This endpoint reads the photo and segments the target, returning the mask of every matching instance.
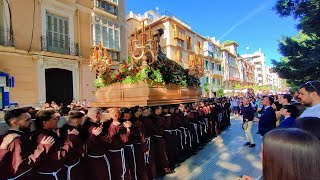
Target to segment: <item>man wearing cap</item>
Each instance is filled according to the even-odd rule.
[[[316,117],[320,118],[320,82],[318,81],[309,81],[300,86],[299,96],[298,96],[301,101],[302,105],[308,107],[300,116],[300,118],[305,117]]]

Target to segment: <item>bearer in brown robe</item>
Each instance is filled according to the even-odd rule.
[[[110,162],[106,154],[106,148],[107,144],[110,140],[108,135],[106,132],[102,133],[103,125],[100,121],[102,116],[101,110],[96,108],[89,108],[88,113],[81,131],[81,137],[86,140],[84,144],[85,148],[85,155],[83,160],[84,162],[84,168],[86,171],[87,177],[90,177],[90,179],[101,180],[111,180]]]
[[[175,164],[177,160],[177,154],[176,156],[178,142],[176,133],[175,128],[173,125],[174,124],[174,120],[172,117],[170,111],[169,113],[170,106],[162,106],[163,111],[162,114],[165,118],[164,125],[165,130],[164,136],[166,144],[166,153],[168,158],[170,170],[171,168],[172,170],[175,168]]]
[[[64,175],[61,170],[63,166],[63,161],[70,148],[75,143],[71,141],[73,140],[71,137],[80,133],[75,129],[67,131],[68,137],[64,141],[60,136],[55,130],[57,128],[58,118],[53,110],[39,110],[36,115],[36,124],[39,130],[36,133],[35,137],[35,141],[39,143],[45,137],[51,136],[54,138],[55,144],[51,147],[49,151],[43,158],[34,168],[35,173],[37,177],[34,179],[57,180],[59,179],[62,180],[67,178]]]
[[[108,129],[108,134],[111,139],[110,143],[107,148],[108,152],[108,158],[110,159],[111,171],[112,180],[125,180],[129,179],[131,180],[129,173],[128,165],[125,158],[124,145],[124,144],[128,142],[128,137],[130,133],[131,122],[130,121],[126,121],[126,122],[122,124],[119,122],[120,116],[120,112],[119,108],[111,108],[110,110],[109,108],[110,116],[109,127],[105,129]]]
[[[155,130],[155,126],[154,122],[152,118],[153,117],[152,114],[151,109],[148,107],[144,107],[142,111],[142,115],[141,119],[144,125],[145,129],[145,136],[144,134],[145,140],[145,145],[147,146],[147,150],[145,154],[145,161],[147,170],[147,174],[149,179],[156,179],[157,177],[156,160],[155,162],[156,152],[156,148],[154,139],[153,135]]]
[[[62,168],[62,173],[66,174],[67,180],[83,180],[87,179],[84,173],[82,173],[86,170],[83,168],[83,163],[81,160],[84,154],[83,141],[80,136],[81,135],[68,135],[68,131],[72,131],[74,129],[80,131],[81,124],[83,119],[84,115],[83,113],[77,110],[71,110],[68,114],[68,118],[67,122],[64,126],[59,129],[60,136],[66,141],[69,136],[72,139],[73,145],[69,150],[64,161],[64,168]]]
[[[129,160],[128,163],[130,171],[131,178],[137,180],[146,180],[147,178],[146,173],[146,169],[144,157],[144,154],[147,150],[147,146],[142,142],[145,142],[144,138],[145,136],[145,130],[142,122],[140,119],[141,113],[141,109],[137,106],[130,108],[131,117],[130,119],[126,118],[125,121],[129,121],[133,124],[130,128],[130,132],[128,141],[125,145],[125,148],[126,158],[128,157]]]
[[[155,107],[154,106],[155,122],[156,128],[153,136],[154,138],[156,149],[156,162],[158,162],[157,166],[158,174],[167,174],[174,173],[174,171],[170,169],[169,164],[168,158],[166,152],[166,143],[164,138],[165,126],[166,119],[162,114],[162,108],[159,106]]]
[[[44,137],[37,146],[35,143],[34,147],[32,142],[31,142],[29,134],[31,125],[31,117],[27,110],[21,108],[12,110],[6,113],[4,118],[6,122],[10,128],[0,139],[0,179],[30,179],[34,178],[32,175],[32,169],[41,159],[48,151],[54,143],[53,137]]]

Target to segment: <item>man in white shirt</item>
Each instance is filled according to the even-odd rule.
[[[305,117],[316,117],[320,118],[320,81],[309,81],[302,85],[301,85],[299,93],[299,98],[301,101],[302,105],[308,107],[300,116],[300,118]]]

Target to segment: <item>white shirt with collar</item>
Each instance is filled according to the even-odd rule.
[[[320,118],[320,103],[319,103],[315,105],[306,109],[300,116],[299,118],[306,117],[316,117]]]

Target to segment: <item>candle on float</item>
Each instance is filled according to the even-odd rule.
[[[140,44],[143,45],[144,45],[144,33],[142,31],[141,36],[141,40]]]
[[[104,49],[104,53],[103,57],[106,58],[107,58],[107,51],[108,50]]]
[[[149,39],[151,39],[151,26],[149,26]]]
[[[135,30],[134,35],[136,41],[138,38],[137,29],[136,27]]]
[[[94,49],[94,53],[95,59],[98,59],[98,53],[96,47]]]
[[[158,49],[157,41],[154,41],[154,50],[158,50],[157,47]]]
[[[130,44],[130,49],[132,52],[134,48],[133,47],[133,39],[131,39]]]

